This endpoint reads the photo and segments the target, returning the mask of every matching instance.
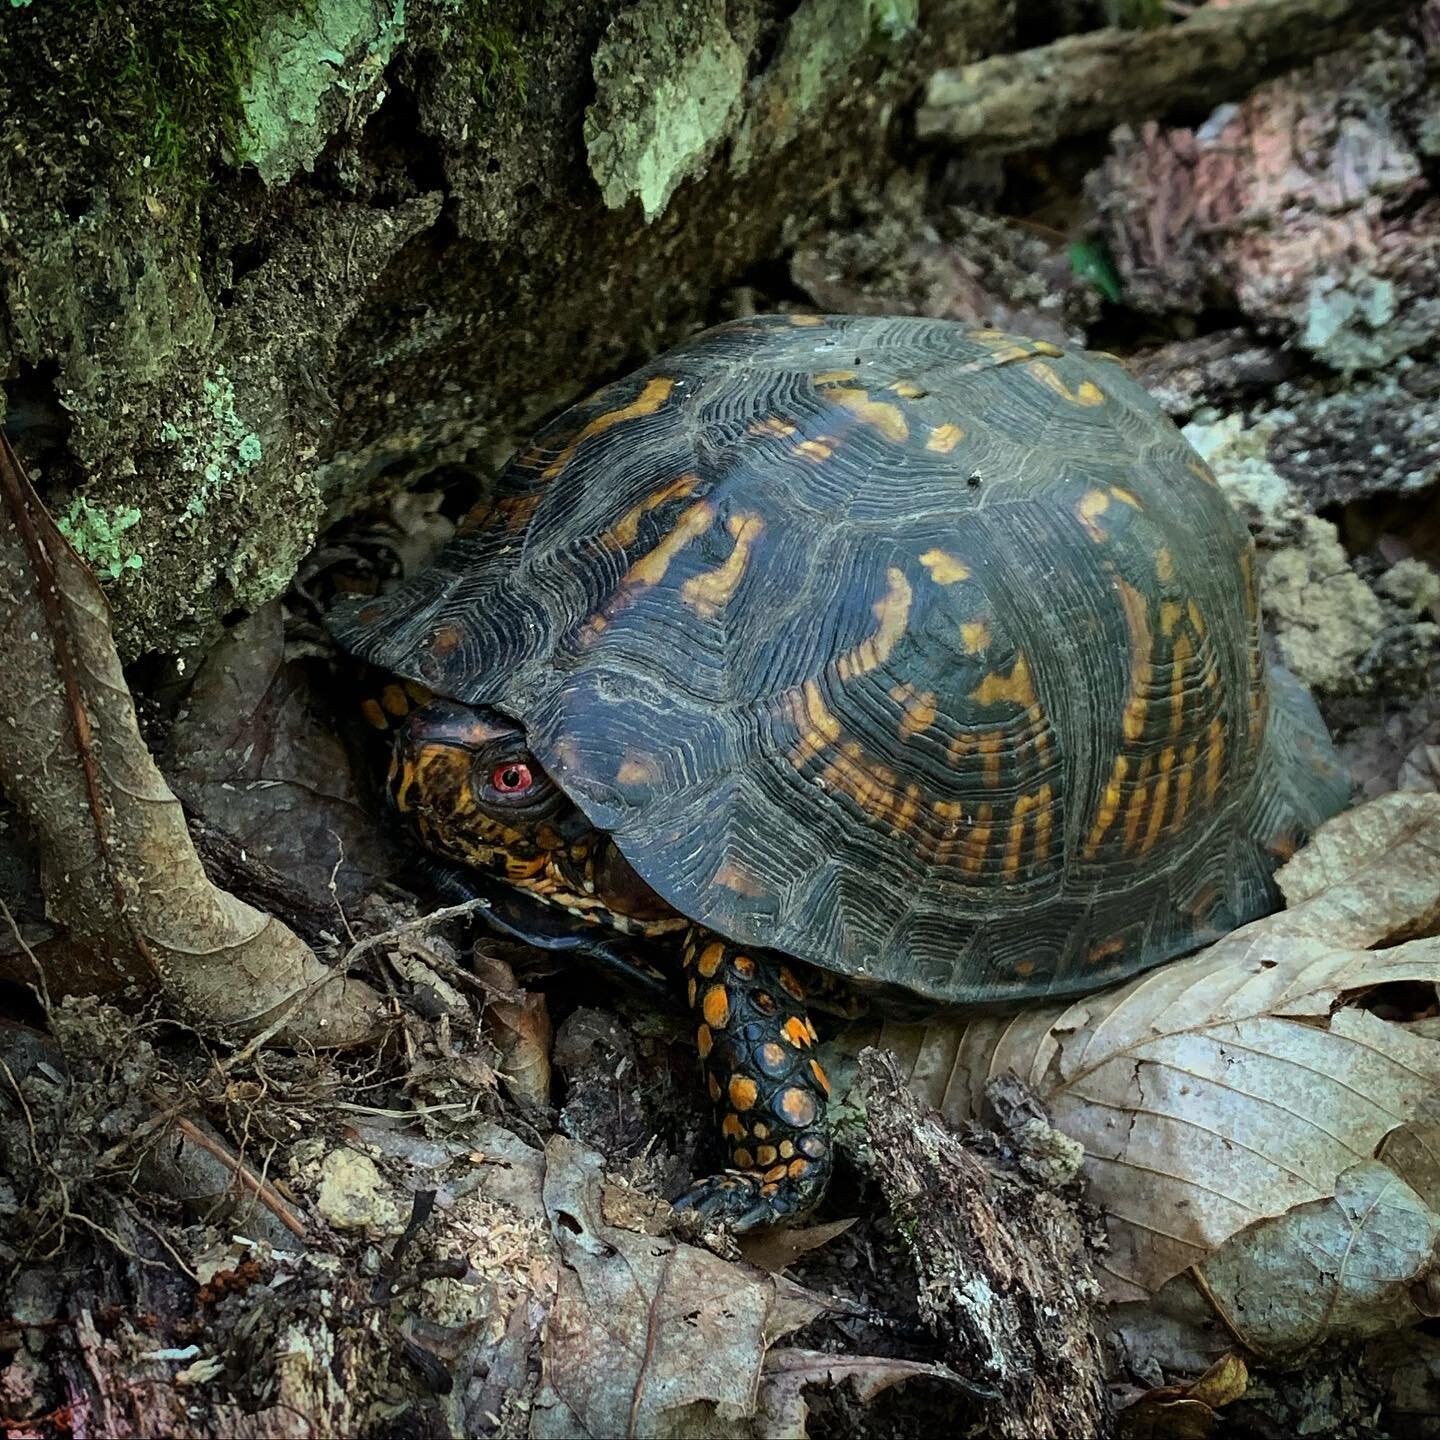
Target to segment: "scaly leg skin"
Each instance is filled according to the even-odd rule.
[[[832,1147],[826,1115],[830,1084],[812,1051],[818,1037],[806,1014],[803,988],[780,958],[753,952],[703,931],[691,931],[685,943],[684,962],[690,1005],[698,1020],[697,1043],[709,1095],[716,1106],[730,1168],[693,1186],[675,1206],[724,1223],[736,1233],[798,1222],[821,1200],[832,1171]]]

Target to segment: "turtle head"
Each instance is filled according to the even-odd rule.
[[[586,920],[631,932],[672,929],[677,917],[629,866],[608,834],[596,829],[547,773],[530,750],[522,727],[494,710],[435,699],[412,710],[394,726],[388,787],[393,805],[429,851],[445,859],[495,875]]]

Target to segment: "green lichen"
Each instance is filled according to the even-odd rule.
[[[114,581],[126,570],[138,570],[144,563],[125,534],[140,522],[141,512],[136,507],[118,506],[110,510],[94,505],[84,497],[76,497],[57,519],[58,528],[100,579]]]
[[[267,184],[284,183],[299,169],[311,165],[338,121],[352,126],[376,107],[383,96],[383,71],[405,36],[405,0],[311,0],[306,4],[274,16],[259,37],[241,94],[244,123],[232,148],[235,160],[253,164]]]
[[[196,486],[186,506],[186,514],[199,518],[223,490],[255,467],[263,456],[261,440],[236,412],[234,386],[222,366],[203,382],[199,399],[176,418],[164,421],[157,436],[158,444],[175,449],[179,467],[197,475]]]
[[[657,218],[685,177],[700,171],[735,122],[743,100],[748,56],[728,30],[724,0],[643,0],[640,4],[616,16],[592,59],[598,97],[586,112],[584,133],[591,170],[609,207],[618,208],[638,197],[647,223]]]

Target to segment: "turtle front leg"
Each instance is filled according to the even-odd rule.
[[[730,943],[707,931],[691,930],[684,946],[684,965],[690,1005],[697,1019],[697,1043],[709,1096],[716,1106],[729,1169],[694,1185],[675,1205],[727,1223],[736,1232],[794,1223],[808,1214],[823,1196],[832,1170],[832,1144],[826,1114],[830,1085],[814,1053],[817,1035],[806,1014],[803,988],[789,967],[778,957]]]

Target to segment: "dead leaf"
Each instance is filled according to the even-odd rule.
[[[554,1136],[545,1151],[544,1205],[562,1261],[558,1291],[546,1325],[542,1383],[531,1414],[532,1440],[567,1440],[575,1435],[645,1437],[666,1434],[674,1412],[694,1405],[717,1411],[730,1422],[753,1413],[767,1345],[820,1313],[824,1303],[789,1282],[748,1271],[699,1248],[614,1227],[603,1219],[598,1158],[562,1136]]]
[[[858,1217],[851,1217],[823,1224],[805,1227],[775,1229],[736,1237],[739,1249],[748,1262],[769,1273],[780,1273],[800,1256],[822,1247],[852,1227]]]
[[[884,1025],[877,1043],[897,1049],[912,1084],[955,1123],[977,1114],[981,1088],[988,1077],[1013,1068],[1047,1107],[1055,1126],[1084,1145],[1090,1197],[1105,1210],[1112,1251],[1098,1263],[1110,1301],[1141,1299],[1257,1221],[1333,1195],[1336,1176],[1374,1153],[1440,1086],[1440,1045],[1357,1006],[1355,996],[1387,983],[1440,983],[1440,941],[1424,940],[1380,952],[1338,949],[1306,936],[1273,936],[1253,925],[1192,958],[1157,968],[1122,987],[1073,1002],[961,1027]]]
[[[514,1098],[539,1107],[548,1105],[550,1096],[552,1028],[544,994],[520,989],[510,965],[496,955],[476,949],[474,964],[476,976],[495,993],[483,1009],[492,1039],[501,1054],[503,1077]]]
[[[848,1382],[860,1403],[867,1404],[886,1389],[911,1378],[926,1377],[963,1387],[962,1378],[946,1366],[879,1356],[846,1356],[795,1348],[774,1349],[766,1358],[759,1398],[759,1423],[756,1431],[761,1440],[807,1440],[807,1406],[803,1391],[809,1385],[824,1384],[837,1387]]]
[[[1237,1354],[1228,1351],[1197,1379],[1187,1384],[1158,1387],[1142,1395],[1118,1416],[1120,1440],[1205,1440],[1212,1432],[1218,1417],[1216,1411],[1243,1396],[1248,1386],[1248,1371],[1244,1360]]]
[[[179,804],[164,782],[138,732],[134,708],[110,633],[108,606],[92,574],[59,532],[36,497],[7,443],[0,437],[0,779],[31,827],[52,915],[126,976],[162,987],[175,1010],[193,1024],[229,1037],[254,1034],[284,1016],[287,1035],[320,1045],[351,1044],[375,1032],[380,1000],[370,988],[327,969],[293,932],[209,883],[191,842]]]
[[[308,679],[298,663],[287,660],[281,606],[275,601],[230,629],[206,657],[197,673],[170,738],[164,769],[189,805],[242,842],[252,856],[295,880],[310,894],[324,899],[333,872],[338,903],[354,906],[377,879],[394,878],[402,863],[362,796],[345,749],[334,730],[333,716],[317,714]],[[332,910],[331,927],[339,932],[341,920]]]
[[[1356,947],[1387,945],[1434,934],[1440,929],[1440,795],[1408,792],[1388,794],[1339,815],[1322,826],[1308,845],[1277,872],[1276,878],[1289,908],[1256,924],[1270,934],[1309,934]]]

